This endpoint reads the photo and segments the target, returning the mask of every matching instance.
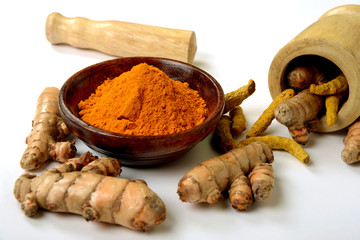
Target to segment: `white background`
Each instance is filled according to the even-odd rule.
[[[120,226],[85,221],[81,216],[41,211],[35,218],[27,218],[21,211],[19,202],[13,196],[14,181],[25,171],[20,168],[19,161],[26,147],[24,141],[30,131],[37,98],[44,88],[50,86],[60,87],[74,73],[85,67],[114,57],[94,51],[77,49],[64,45],[50,45],[45,36],[45,23],[47,15],[56,11],[68,17],[82,16],[95,20],[117,20],[196,31],[198,50],[193,64],[203,69],[216,78],[226,93],[246,84],[251,77],[256,83],[256,92],[242,104],[249,128],[271,101],[267,81],[268,68],[279,49],[328,10],[339,5],[354,3],[360,4],[360,1],[321,0],[293,1],[284,0],[244,1],[176,1],[73,1],[15,1],[0,4],[1,48],[1,92],[0,96],[1,112],[0,124],[1,128],[0,195],[1,216],[0,221],[0,239],[172,239],[349,239],[360,239],[360,187],[360,164],[348,165],[341,160],[342,142],[347,130],[325,134],[311,133],[311,139],[306,148],[311,157],[310,163],[306,166],[286,152],[274,151],[275,188],[270,199],[265,202],[257,202],[245,212],[234,211],[226,198],[214,207],[203,204],[195,205],[181,202],[177,195],[177,183],[184,174],[198,163],[219,154],[212,148],[209,137],[175,162],[163,166],[147,169],[135,169],[124,167],[122,176],[131,179],[142,178],[166,203],[168,214],[165,222],[146,233],[133,231]],[[289,137],[287,129],[275,121],[266,133]],[[79,154],[89,150],[79,139],[76,143]],[[52,162],[34,173],[39,173],[57,164]]]

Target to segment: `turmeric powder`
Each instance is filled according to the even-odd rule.
[[[78,105],[80,110],[79,114],[82,120],[96,127],[112,132],[131,135],[141,135],[145,136],[171,134],[187,130],[201,124],[205,119],[207,115],[207,109],[206,102],[200,96],[198,92],[190,88],[188,83],[173,80],[158,68],[149,65],[144,62],[133,67],[130,71],[122,73],[121,75],[112,79],[105,80],[88,99],[81,101]]]

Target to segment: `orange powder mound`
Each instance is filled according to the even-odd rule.
[[[113,79],[108,79],[103,82],[89,98],[79,103],[78,106],[80,110],[79,114],[82,120],[93,126],[112,132],[133,135],[157,135],[177,133],[191,128],[202,123],[205,119],[207,115],[207,109],[205,101],[200,97],[197,91],[191,89],[188,84],[170,79],[166,74],[159,69],[146,63],[142,63],[135,66],[130,70]]]

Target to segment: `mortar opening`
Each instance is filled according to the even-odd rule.
[[[282,81],[283,85],[283,89],[289,88],[293,88],[297,93],[304,89],[296,89],[293,84],[290,84],[288,78],[293,70],[301,66],[305,67],[308,69],[312,69],[311,72],[313,74],[309,75],[314,77],[312,81],[318,81],[317,83],[313,82],[313,83],[318,84],[324,83],[336,78],[339,74],[343,73],[341,69],[335,64],[331,61],[323,57],[316,55],[304,55],[295,58],[288,64],[284,72]],[[339,111],[343,104],[348,98],[348,89],[343,95],[340,102]],[[323,106],[323,110],[319,113],[320,117],[324,116],[326,110]],[[325,101],[326,95],[322,97]]]
[[[321,73],[324,75],[324,80],[327,81],[331,80],[335,78],[340,74],[343,72],[334,64],[334,63],[327,59],[316,55],[305,55],[294,58],[291,62],[290,62],[286,68],[284,76],[284,81],[287,85],[287,87],[289,87],[288,80],[287,82],[287,77],[291,71],[295,68],[299,66],[303,66],[311,68],[311,67],[315,68]]]

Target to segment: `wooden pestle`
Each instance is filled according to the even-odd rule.
[[[189,63],[192,63],[197,49],[195,32],[192,31],[166,28],[147,25],[117,21],[96,21],[80,17],[68,18],[56,12],[48,16],[46,22],[46,36],[49,42],[53,44],[68,44],[72,46],[80,48],[93,49],[111,55],[121,57],[144,56],[160,57],[169,58]]]

